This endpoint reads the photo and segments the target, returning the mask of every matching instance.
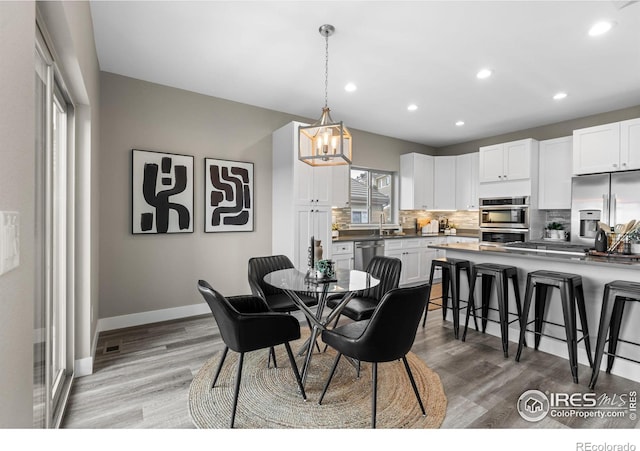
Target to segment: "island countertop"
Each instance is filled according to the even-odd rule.
[[[507,258],[512,257],[516,257],[537,260],[553,261],[591,265],[596,265],[605,266],[609,268],[619,267],[619,268],[640,270],[640,255],[637,260],[632,258],[610,257],[604,257],[588,255],[583,256],[577,255],[569,255],[551,251],[539,251],[520,249],[508,249],[499,244],[493,245],[474,243],[450,243],[448,244],[433,244],[428,247],[450,251],[457,251],[482,254],[503,256]]]
[[[624,280],[640,282],[640,261],[634,260],[563,254],[519,249],[507,249],[500,244],[494,245],[471,243],[451,243],[449,244],[433,244],[428,247],[445,250],[446,258],[466,259],[473,264],[486,263],[494,263],[512,266],[517,268],[520,298],[524,299],[527,274],[533,271],[544,270],[578,274],[582,277],[584,291],[589,337],[593,350],[598,330],[602,300],[605,285],[615,280]],[[621,330],[618,350],[621,355],[638,359],[638,349],[633,343],[640,343],[640,330],[636,327],[628,327],[640,323],[640,309],[636,308],[638,303],[630,303],[630,307],[625,309],[625,323]],[[640,383],[640,365],[621,359],[616,359],[612,373]],[[563,316],[558,290],[553,290],[552,297],[547,306],[546,318],[558,324],[563,324]],[[566,344],[560,341],[542,337],[539,350],[567,358]],[[579,342],[578,359],[583,373],[580,377],[582,381],[591,377],[583,342]],[[517,320],[508,326],[511,331],[509,340],[516,343],[519,335],[519,324]],[[463,275],[460,290],[460,299],[469,299],[467,276]],[[563,338],[564,332],[560,326],[548,325],[550,335]],[[500,328],[495,324],[489,323],[485,332],[493,335],[501,336]],[[509,312],[518,311],[514,304],[513,287],[509,286]],[[497,305],[496,292],[491,293],[490,305]],[[530,358],[534,351],[530,349],[525,351],[523,358]],[[535,309],[530,309],[528,321],[533,320]],[[534,340],[533,333],[527,332],[527,340]],[[452,321],[452,312],[447,312],[447,320]],[[460,325],[464,324],[464,315],[462,315]],[[604,358],[601,369],[606,369]],[[569,367],[565,373],[569,375]]]

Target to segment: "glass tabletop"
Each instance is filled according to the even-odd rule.
[[[323,292],[324,288],[327,283],[310,281],[305,277],[305,273],[298,271],[296,268],[278,270],[270,273],[264,277],[264,281],[271,286],[282,289],[299,292]],[[380,281],[364,271],[355,270],[337,269],[334,282],[328,282],[328,293],[342,293],[362,290],[374,287],[378,285]]]

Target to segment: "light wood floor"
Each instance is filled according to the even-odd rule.
[[[97,345],[94,374],[75,380],[62,428],[192,428],[187,405],[188,391],[192,378],[206,360],[223,347],[219,333],[212,316],[202,316],[101,333]],[[447,414],[442,428],[636,428],[640,423],[627,419],[607,419],[547,418],[538,423],[529,423],[521,419],[516,409],[517,398],[526,390],[537,389],[545,392],[587,393],[590,370],[585,366],[579,366],[580,385],[572,382],[567,360],[528,348],[520,363],[514,361],[517,345],[511,343],[509,359],[502,358],[500,338],[469,330],[466,342],[454,339],[451,323],[442,321],[441,311],[429,312],[426,328],[419,326],[413,350],[440,376],[448,399]],[[640,384],[616,376],[600,373],[596,394],[622,394],[634,390],[640,393]]]

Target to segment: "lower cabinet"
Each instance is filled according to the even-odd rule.
[[[335,263],[335,269],[343,269],[350,270],[354,269],[354,244],[351,240],[347,242],[337,242],[332,244],[332,259]]]
[[[427,239],[421,238],[404,239],[385,240],[385,255],[391,257],[399,258],[402,263],[402,267],[400,281],[400,286],[415,285],[428,281],[431,262],[435,255],[435,249],[428,249]]]

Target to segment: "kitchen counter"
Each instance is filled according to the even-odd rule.
[[[524,303],[527,274],[532,271],[545,270],[578,274],[582,276],[591,346],[593,351],[598,331],[603,292],[605,284],[615,280],[626,280],[640,282],[640,262],[589,256],[566,255],[552,252],[538,252],[521,249],[506,249],[500,245],[488,245],[472,243],[455,243],[428,246],[432,248],[446,250],[446,257],[469,260],[472,264],[491,263],[509,265],[517,267],[520,297]],[[619,339],[629,342],[640,342],[640,329],[632,327],[640,322],[640,303],[628,303]],[[529,347],[524,350],[522,359],[534,359],[533,353],[544,351],[567,359],[566,343],[543,336],[538,352]],[[618,358],[613,366],[612,373],[640,383],[640,365]],[[552,290],[552,296],[548,303],[546,319],[559,324],[564,323],[558,290]],[[620,354],[640,361],[637,347],[621,341],[617,347]],[[543,332],[564,339],[564,328],[547,323]],[[520,329],[518,321],[509,325],[509,341],[517,343]],[[584,366],[580,366],[580,382],[581,386],[589,382],[590,372]],[[468,299],[468,282],[463,272],[460,293],[462,299]],[[583,343],[579,342],[578,357],[580,365],[588,365]],[[487,333],[500,337],[500,327],[496,324],[490,322],[487,326]],[[509,283],[509,312],[516,312],[512,285]],[[491,295],[490,306],[497,306],[495,287]],[[478,282],[476,294],[476,306],[479,302],[481,290]],[[527,343],[534,343],[533,333],[527,333]],[[568,367],[561,369],[570,381],[570,371]],[[532,305],[528,320],[532,322],[535,310]],[[467,337],[467,341],[478,339],[473,334]],[[460,324],[464,324],[465,315],[461,313]],[[451,311],[447,313],[447,320],[452,321]],[[605,358],[601,369],[606,369]],[[489,317],[495,319],[490,311]],[[470,329],[474,328],[470,322]]]
[[[422,238],[445,237],[454,237],[479,238],[479,232],[477,231],[459,231],[454,235],[449,235],[442,233],[435,235],[426,235],[411,233],[406,233],[402,235],[392,234],[393,235],[367,234],[360,235],[356,234],[346,234],[332,239],[332,242],[357,241],[366,241],[386,239],[399,239]],[[352,233],[355,231],[349,231]]]
[[[505,258],[517,257],[540,261],[555,261],[574,264],[604,266],[608,268],[619,268],[640,270],[640,260],[625,258],[607,257],[568,255],[552,251],[533,251],[533,250],[506,248],[501,245],[490,245],[475,243],[451,243],[432,245],[428,247],[446,250],[448,252],[452,250],[463,252],[481,254],[493,254],[501,256]],[[640,279],[640,273],[635,276]]]

